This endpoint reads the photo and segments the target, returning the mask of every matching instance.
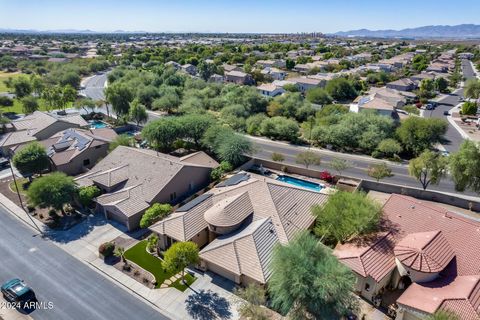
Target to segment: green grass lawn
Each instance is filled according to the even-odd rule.
[[[147,241],[143,240],[138,243],[134,246],[129,249],[125,252],[125,258],[133,262],[139,266],[153,274],[155,278],[157,283],[156,288],[160,287],[161,284],[175,274],[164,270],[162,264],[162,260],[146,252]],[[187,287],[178,280],[176,282],[172,283],[171,287],[175,287],[179,290],[184,291]],[[189,285],[195,281],[196,279],[192,276],[188,274],[186,278]]]
[[[19,99],[14,99],[14,105],[11,107],[2,107],[1,106],[0,111],[4,113],[10,113],[23,114],[22,105],[22,104]],[[48,111],[47,105],[43,99],[38,99],[39,106],[39,110],[42,111]],[[71,108],[74,104],[70,103],[65,107],[67,108]]]
[[[25,178],[16,178],[17,184],[20,190],[20,194],[25,195],[26,195],[27,190],[29,185],[29,180]],[[15,181],[11,181],[9,185],[10,190],[14,193],[18,192],[17,191],[15,184]]]
[[[170,287],[173,287],[183,292],[184,291],[196,280],[196,278],[188,273],[185,273],[185,279],[188,285],[188,286],[183,284],[181,281],[183,279],[179,279],[170,285]]]
[[[6,80],[9,78],[13,78],[17,77],[21,75],[21,73],[13,73],[1,72],[0,70],[0,92],[7,92],[9,91],[4,82]]]

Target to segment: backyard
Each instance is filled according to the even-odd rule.
[[[154,256],[146,251],[147,241],[143,240],[127,250],[126,250],[125,254],[125,258],[133,262],[142,268],[148,271],[153,274],[156,280],[156,288],[160,288],[162,284],[173,276],[175,276],[175,273],[164,271],[162,264],[162,260]],[[172,283],[167,283],[169,287],[173,287],[181,291],[183,291],[197,279],[188,273],[185,273],[185,278],[187,282],[188,286],[185,285],[181,282],[181,278],[176,280]]]
[[[4,81],[8,79],[9,78],[13,78],[17,77],[21,75],[21,73],[13,73],[1,72],[0,70],[0,93],[3,92],[7,92],[9,91]]]

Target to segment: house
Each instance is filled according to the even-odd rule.
[[[273,60],[259,60],[255,63],[258,65],[262,67],[263,68],[285,68],[286,66],[286,61],[282,59],[277,59]]]
[[[390,102],[378,97],[371,96],[367,96],[359,99],[350,105],[350,111],[357,113],[366,110],[374,110],[380,115],[391,117],[395,117],[396,111],[396,107]]]
[[[38,142],[44,146],[51,161],[54,170],[63,172],[69,175],[76,175],[81,173],[92,167],[98,160],[106,156],[109,148],[109,143],[114,140],[117,135],[114,130],[109,128],[93,129],[87,130],[70,128],[55,134],[47,139]],[[13,148],[13,152],[17,152],[23,148],[25,144]]]
[[[397,320],[419,320],[439,310],[448,310],[454,312],[462,320],[474,320],[480,318],[480,254],[478,250],[480,243],[480,222],[464,215],[460,215],[435,205],[402,195],[392,194],[383,205],[383,214],[381,224],[384,228],[375,234],[356,239],[336,246],[334,253],[341,262],[353,270],[357,278],[356,291],[361,296],[377,305],[385,306],[383,297],[392,296],[396,298],[385,303],[396,303],[397,307],[395,311]]]
[[[317,87],[320,87],[324,82],[323,80],[315,79],[307,77],[298,77],[294,78],[291,78],[287,80],[289,81],[297,86],[300,91],[300,92],[304,93],[309,89]]]
[[[270,97],[274,97],[278,95],[280,95],[286,92],[286,90],[279,86],[276,86],[276,85],[272,83],[267,83],[269,84],[262,84],[258,86],[257,85],[257,90],[263,95]]]
[[[223,83],[225,80],[224,76],[216,74],[212,74],[214,75],[211,75],[208,81],[208,82],[219,83]]]
[[[72,128],[86,127],[89,124],[78,114],[69,114],[62,116],[53,113],[49,113],[38,111],[19,119],[11,122],[14,131],[5,133],[0,139],[0,152],[5,155],[9,153],[10,149],[19,145],[38,140],[44,140],[50,137],[60,131]]]
[[[410,79],[415,82],[417,86],[418,86],[421,81],[425,79],[435,80],[435,74],[431,72],[422,72],[422,73],[411,76]]]
[[[287,74],[285,71],[276,68],[270,67],[265,67],[261,72],[262,74],[270,77],[274,80],[284,80]]]
[[[410,79],[406,78],[402,78],[395,81],[390,82],[386,84],[386,87],[390,89],[394,89],[400,91],[413,91],[416,87],[415,82]]]
[[[222,67],[224,71],[224,74],[228,73],[232,71],[241,71],[239,72],[243,71],[243,69],[239,67],[234,65],[224,64],[223,63]]]
[[[231,83],[246,85],[252,84],[255,82],[254,81],[251,75],[240,71],[230,71],[225,74],[225,81]]]
[[[383,100],[387,101],[392,104],[396,108],[400,108],[404,106],[408,102],[412,102],[417,97],[414,93],[392,89],[385,87],[377,88],[373,87],[369,90],[368,94],[374,97],[383,99]]]
[[[182,157],[176,157],[164,154],[151,150],[119,146],[93,167],[87,174],[79,176],[75,180],[80,186],[95,185],[105,193],[96,199],[97,211],[102,212],[107,219],[115,220],[123,224],[130,230],[137,228],[144,211],[153,203],[165,203],[176,204],[205,186],[209,183],[211,169],[217,167],[218,163],[203,152],[198,152]]]
[[[200,269],[209,270],[238,284],[258,283],[265,284],[271,276],[270,263],[274,244],[287,244],[298,231],[312,228],[315,219],[311,213],[311,206],[324,204],[329,196],[325,193],[317,192],[251,173],[241,172],[216,185],[211,190],[179,208],[168,217],[149,228],[159,236],[158,246],[161,250],[165,250],[173,243],[179,241],[194,241],[200,248]]]
[[[190,64],[184,64],[186,65],[182,65],[181,68],[185,73],[192,75],[196,75],[197,71],[196,67],[194,65]]]
[[[462,52],[464,53],[459,53],[458,56],[460,59],[469,59],[469,60],[473,58],[475,54],[467,52]]]
[[[447,73],[449,69],[447,64],[440,63],[436,62],[438,63],[432,63],[427,67],[426,71],[429,72]]]
[[[164,65],[167,67],[172,67],[176,70],[179,70],[183,67],[180,64],[174,61],[169,61]]]

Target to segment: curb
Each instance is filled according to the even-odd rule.
[[[470,136],[459,126],[458,125],[452,117],[451,114],[447,117],[448,122],[453,126],[462,137],[463,138],[467,140],[471,140]],[[461,103],[454,107],[455,108],[450,109],[450,114],[453,110],[457,110],[460,108],[461,104]]]

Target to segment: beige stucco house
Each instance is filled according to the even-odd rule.
[[[61,116],[56,114],[38,111],[35,112],[21,119],[12,121],[13,131],[5,133],[0,139],[0,151],[4,154],[8,154],[11,148],[30,142],[38,140],[44,140],[61,131],[71,128],[87,127],[88,123],[78,114]]]
[[[239,284],[245,285],[251,282],[265,284],[271,275],[269,265],[274,244],[287,244],[298,231],[309,229],[314,224],[314,217],[311,212],[311,206],[322,205],[328,198],[327,194],[308,190],[270,178],[250,173],[242,172],[235,175],[178,209],[167,218],[149,228],[159,236],[159,246],[163,251],[176,241],[193,241],[201,248],[200,255],[201,261],[199,267],[204,270],[209,270]]]
[[[105,214],[106,218],[118,221],[125,225],[130,230],[137,228],[144,211],[153,203],[165,203],[176,204],[205,186],[209,183],[211,169],[217,167],[218,163],[203,152],[197,152],[180,158],[164,154],[151,150],[119,146],[93,167],[87,174],[78,177],[74,180],[81,186],[96,185],[105,193],[96,199],[97,210]]]

